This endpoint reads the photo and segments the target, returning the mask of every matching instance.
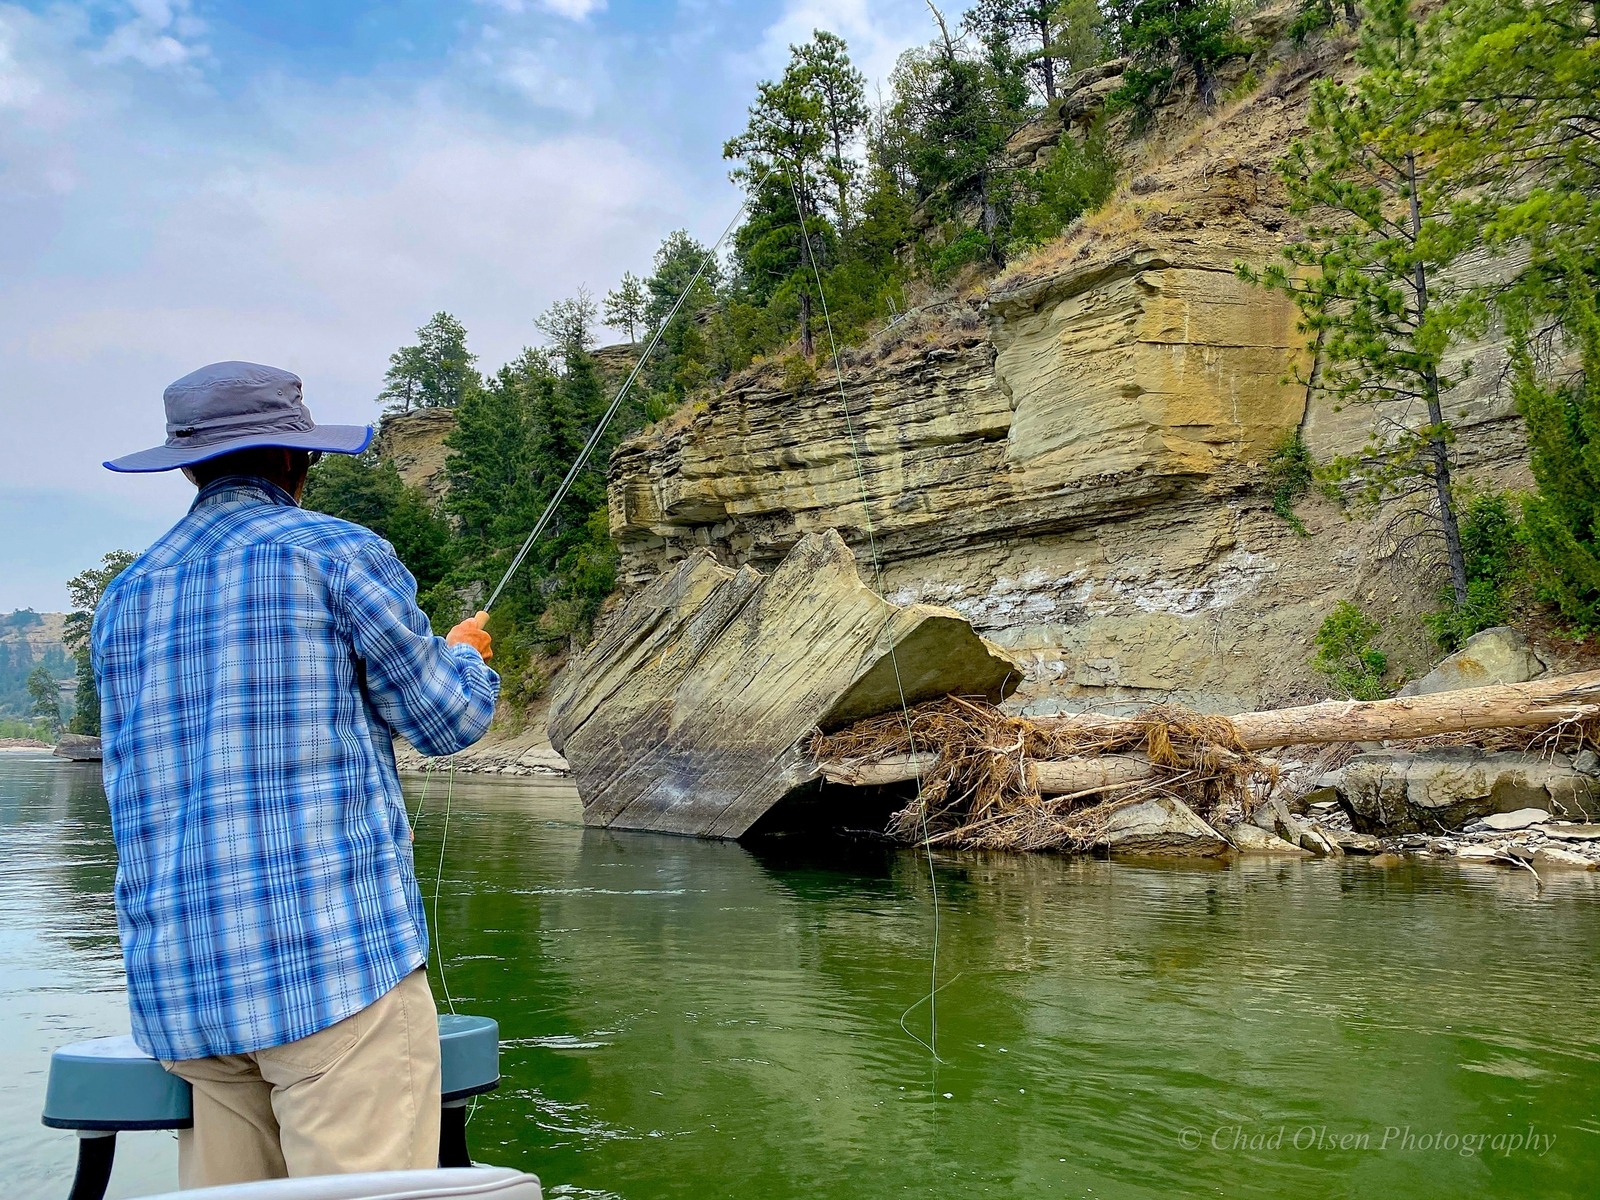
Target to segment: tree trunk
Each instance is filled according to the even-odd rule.
[[[812,328],[812,298],[808,290],[803,289],[800,293],[800,350],[803,357],[809,361],[814,357],[814,342]]]
[[[998,214],[992,198],[990,186],[990,173],[986,170],[979,175],[980,199],[981,203],[980,226],[988,241],[990,261],[997,266],[1003,266],[1004,262],[996,234],[998,223]]]
[[[1050,53],[1051,34],[1048,10],[1040,14],[1040,21],[1038,31],[1041,38],[1041,58],[1047,103],[1056,99],[1054,60]]]
[[[1460,530],[1451,490],[1451,475],[1448,445],[1442,435],[1436,433],[1429,441],[1431,472],[1438,502],[1454,597],[1458,606],[1467,605],[1469,598],[1467,573]],[[1441,428],[1443,419],[1438,392],[1437,376],[1430,370],[1424,374],[1430,417],[1436,430]]]
[[[1359,26],[1360,20],[1359,10],[1354,0],[1343,0],[1343,7],[1346,24],[1349,29],[1354,30]]]
[[[1431,428],[1428,442],[1431,465],[1429,472],[1436,492],[1455,602],[1460,607],[1468,602],[1468,585],[1463,547],[1451,489],[1451,466],[1437,372],[1430,366],[1423,370],[1422,379]],[[1414,153],[1408,152],[1405,159],[1409,186],[1412,244],[1414,249],[1420,240],[1421,218]],[[1428,281],[1425,267],[1419,255],[1414,271],[1416,328],[1420,331],[1428,308]]]
[[[1546,727],[1563,720],[1600,716],[1600,670],[1512,685],[1499,685],[1378,701],[1334,701],[1286,709],[1240,714],[1230,718],[1245,748],[1253,750],[1285,745],[1411,739],[1440,734],[1494,729]],[[1095,731],[1127,731],[1136,728],[1136,721],[1091,714],[1035,719],[1039,725],[1053,729],[1076,728]]]
[[[1199,97],[1204,107],[1209,108],[1214,105],[1216,97],[1216,84],[1214,76],[1206,64],[1199,60],[1194,60],[1191,65],[1195,75]]]
[[[848,196],[848,183],[844,166],[841,132],[836,122],[832,124],[832,134],[835,152],[833,168],[837,172],[836,183],[838,195],[840,230],[841,237],[848,235],[849,229]]]
[[[1239,714],[1229,718],[1246,750],[1259,750],[1288,745],[1412,739],[1440,734],[1516,728],[1546,728],[1562,721],[1600,717],[1600,670],[1512,685],[1499,685],[1381,701],[1336,701],[1287,709]],[[1033,763],[1040,792],[1055,795],[1104,790],[1140,781],[1155,774],[1147,760],[1135,753]],[[912,780],[934,768],[937,758],[924,753],[915,764],[909,754],[863,763],[824,761],[820,770],[827,780],[853,786],[880,786]],[[1058,731],[1072,730],[1091,735],[1137,736],[1142,731],[1138,719],[1089,714],[1033,719],[1036,725]]]
[[[1037,783],[1042,794],[1060,795],[1099,791],[1141,781],[1154,775],[1154,768],[1147,758],[1137,755],[1109,755],[1068,760],[1034,763]],[[935,768],[938,756],[926,754],[920,756],[898,755],[867,763],[825,762],[820,765],[823,777],[830,782],[852,786],[881,786],[911,781]]]

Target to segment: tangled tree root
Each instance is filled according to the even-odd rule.
[[[888,833],[905,842],[987,849],[1089,851],[1102,837],[1108,818],[1119,808],[1160,796],[1180,799],[1209,821],[1225,807],[1248,813],[1277,780],[1276,768],[1250,754],[1227,717],[1200,714],[1175,706],[1153,706],[1113,731],[1049,729],[981,702],[953,696],[869,719],[831,734],[816,733],[810,749],[817,758],[860,765],[908,753],[926,759],[917,798],[889,821]],[[1130,753],[1144,754],[1156,770],[1150,777],[1073,794],[1044,797],[1039,790],[1035,763]]]

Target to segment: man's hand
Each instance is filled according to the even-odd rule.
[[[484,628],[490,614],[481,610],[472,617],[458,624],[449,631],[445,639],[448,644],[464,644],[476,650],[485,661],[492,657],[491,638]]]

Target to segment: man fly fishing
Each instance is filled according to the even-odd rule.
[[[437,638],[417,605],[415,582],[388,544],[368,529],[298,507],[308,468],[323,453],[360,454],[372,439],[370,427],[314,425],[296,375],[257,363],[221,362],[194,371],[165,390],[166,444],[104,464],[125,473],[182,470],[200,491],[188,513],[109,586],[97,609],[92,632],[93,665],[101,699],[105,782],[118,854],[116,901],[135,1041],[193,1087],[194,1128],[180,1134],[180,1183],[190,1188],[286,1176],[435,1166],[440,1117],[440,1061],[436,1011],[425,972],[428,936],[391,740],[396,731],[426,755],[453,753],[477,741],[489,726],[499,688],[482,613]]]

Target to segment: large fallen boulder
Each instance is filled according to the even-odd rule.
[[[1406,697],[1494,685],[1520,684],[1544,675],[1546,667],[1521,634],[1512,628],[1501,626],[1484,630],[1472,636],[1459,649],[1442,660],[1426,675],[1405,685],[1397,695]]]
[[[861,580],[853,557],[838,533],[831,531],[803,538],[768,578],[749,567],[728,569],[705,552],[694,553],[629,600],[608,622],[599,638],[564,671],[552,701],[549,729],[552,742],[568,761],[590,825],[726,838],[739,838],[777,802],[820,777],[821,769],[806,749],[814,728],[835,728],[907,704],[955,692],[999,701],[1021,683],[1021,668],[953,611],[922,604],[901,608],[882,599]]]
[[[1231,850],[1229,842],[1180,800],[1170,797],[1155,797],[1113,810],[1094,843],[1097,852],[1118,856],[1193,857],[1216,857]]]
[[[73,761],[88,762],[98,762],[102,760],[102,747],[101,738],[97,736],[64,733],[51,752],[56,756]]]
[[[1469,747],[1447,747],[1418,752],[1388,751],[1358,755],[1345,766],[1337,785],[1339,799],[1359,831],[1371,833],[1438,833],[1459,829],[1468,823],[1493,814],[1533,808],[1578,821],[1600,814],[1600,781],[1575,770],[1566,756],[1484,751]]]

